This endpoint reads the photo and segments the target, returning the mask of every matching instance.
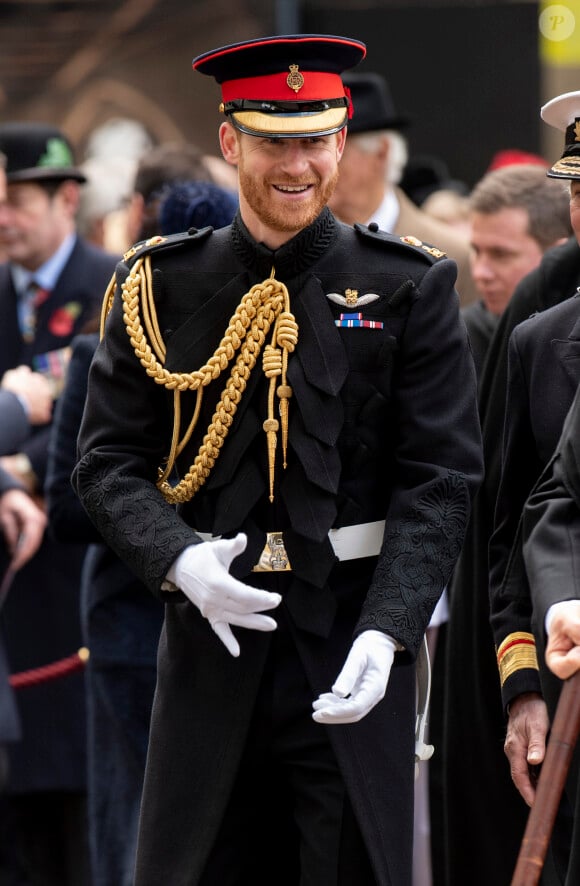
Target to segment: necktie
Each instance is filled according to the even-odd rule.
[[[49,297],[49,291],[39,286],[35,281],[31,281],[25,293],[20,298],[18,303],[20,328],[23,338],[26,343],[30,343],[34,340],[36,329],[36,320],[38,308]]]

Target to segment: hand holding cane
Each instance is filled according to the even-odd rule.
[[[580,729],[580,671],[576,671],[571,677],[564,682],[558,703],[536,791],[536,795],[529,816],[512,881],[510,886],[536,886],[539,881],[544,863],[550,838],[573,752]]]

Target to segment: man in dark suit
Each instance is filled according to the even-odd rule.
[[[12,572],[20,569],[33,555],[41,544],[46,524],[45,514],[22,489],[10,474],[0,468],[0,530],[4,536],[6,551],[6,561]],[[46,421],[50,414],[51,397],[46,380],[37,373],[32,373],[24,367],[20,367],[12,372],[7,384],[0,389],[0,453],[13,451],[28,434],[32,420],[40,419]],[[8,772],[7,758],[5,745],[20,738],[20,726],[14,698],[8,682],[9,673],[2,639],[0,635],[0,791],[4,786]],[[0,153],[0,201],[6,198],[5,156]],[[10,577],[6,576],[0,596],[0,609],[9,589]]]
[[[434,607],[454,566],[481,467],[474,370],[454,286],[456,264],[376,229],[339,224],[327,207],[344,146],[349,104],[340,73],[364,57],[365,46],[352,38],[300,35],[262,39],[205,53],[193,66],[222,83],[221,153],[240,174],[240,212],[229,227],[159,238],[138,245],[125,256],[103,338],[92,363],[74,483],[103,538],[166,604],[143,801],[135,883],[156,886],[161,881],[220,886],[231,883],[400,886],[411,882],[415,711],[415,658]]]
[[[471,229],[470,241],[472,275],[481,298],[462,310],[462,318],[466,324],[479,379],[493,335],[518,283],[539,264],[543,255],[547,250],[563,243],[571,234],[568,197],[562,185],[547,178],[543,167],[536,164],[516,164],[488,172],[476,185],[469,198]]]
[[[75,165],[70,143],[57,128],[37,123],[7,123],[0,125],[0,150],[6,155],[7,195],[0,203],[0,248],[9,260],[0,266],[0,375],[22,364],[47,373],[57,388],[65,370],[69,341],[97,311],[117,259],[82,241],[75,232],[75,217],[84,176]],[[17,695],[23,739],[10,750],[10,777],[3,800],[0,863],[3,883],[35,882],[59,885],[83,881],[83,802],[85,787],[85,721],[83,676],[79,674],[28,688]],[[10,670],[17,671],[43,665],[71,654],[81,645],[79,614],[79,586],[84,547],[61,546],[47,538],[34,558],[17,575],[1,615]],[[35,426],[16,452],[0,462],[33,496],[42,497],[50,422]]]

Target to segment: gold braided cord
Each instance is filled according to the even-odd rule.
[[[100,338],[103,339],[106,319],[111,309],[116,291],[116,276],[114,272],[106,289],[101,308],[100,321]]]
[[[159,468],[158,473],[158,483],[164,483],[168,478],[173,468],[179,449],[179,433],[181,418],[181,393],[178,389],[174,389],[174,416],[172,436],[169,455],[165,461],[165,468]]]
[[[134,352],[148,374],[155,382],[174,392],[174,424],[170,452],[157,484],[165,498],[171,503],[181,503],[191,499],[207,479],[215,463],[233,420],[234,415],[270,328],[275,324],[273,342],[279,337],[277,318],[284,317],[281,346],[292,351],[297,339],[297,325],[288,310],[289,297],[287,288],[273,276],[254,286],[242,298],[215,353],[203,367],[191,373],[170,372],[164,367],[165,349],[159,330],[153,297],[150,258],[146,256],[137,260],[122,286],[123,318]],[[239,352],[195,460],[183,478],[174,487],[167,482],[176,458],[190,438],[196,426],[201,406],[202,388],[219,377],[232,361],[237,351]],[[188,390],[197,391],[197,400],[194,415],[183,439],[179,442],[179,429],[181,417],[180,393]],[[294,327],[290,332],[287,328],[293,321]]]
[[[289,353],[294,352],[298,339],[298,326],[293,315],[288,312],[282,312],[277,325],[277,338],[282,348],[282,384],[278,387],[276,392],[280,402],[279,406],[282,424],[282,435],[283,467],[287,468],[288,415],[289,411],[289,400],[292,395],[292,388],[287,383],[286,377]]]
[[[142,304],[145,327],[149,335],[153,349],[155,352],[159,361],[164,362],[166,357],[166,348],[158,324],[156,311],[153,294],[153,283],[151,263],[149,255],[144,262],[144,270],[146,279],[145,292],[147,297],[143,298]]]
[[[213,467],[232,423],[236,411],[258,357],[268,331],[275,318],[275,313],[272,309],[262,324],[257,323],[252,325],[232,370],[228,383],[223,391],[210,425],[193,464],[176,486],[172,487],[166,482],[158,485],[165,498],[171,503],[181,503],[190,500],[205,482]]]
[[[153,354],[145,333],[141,325],[140,310],[140,297],[148,298],[146,276],[141,273],[141,266],[150,260],[147,256],[138,260],[122,285],[122,295],[124,306],[124,322],[136,355],[153,381],[170,389],[196,390],[201,386],[205,386],[219,377],[222,371],[226,369],[246,336],[250,325],[271,323],[265,319],[271,307],[276,317],[284,303],[284,294],[287,290],[283,283],[271,278],[255,285],[241,300],[215,353],[203,367],[191,373],[169,372]],[[156,310],[151,303],[151,315]],[[147,328],[147,334],[151,335],[151,330]]]
[[[187,430],[178,446],[177,455],[179,455],[190,439],[197,424],[202,403],[203,397],[203,388],[199,388],[196,393],[196,403],[195,410]]]
[[[275,393],[280,398],[279,409],[282,425],[282,437],[283,465],[286,469],[288,429],[288,401],[293,392],[286,379],[288,354],[295,349],[298,339],[298,326],[293,315],[289,312],[289,296],[286,294],[285,309],[277,318],[271,344],[265,348],[262,360],[264,373],[270,380],[268,400],[268,418],[262,423],[267,439],[269,471],[269,500],[274,501],[274,485],[275,463],[279,422],[274,417]],[[281,377],[282,384],[277,387],[277,379]]]

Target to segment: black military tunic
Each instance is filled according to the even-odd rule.
[[[195,607],[182,595],[161,590],[168,569],[185,546],[199,540],[193,530],[228,536],[242,530],[249,536],[247,548],[231,570],[244,581],[283,593],[280,616],[286,620],[314,696],[330,688],[348,653],[354,635],[372,627],[389,633],[407,650],[397,654],[384,700],[358,724],[327,727],[379,884],[408,885],[411,876],[414,733],[414,659],[430,617],[458,556],[474,490],[481,478],[481,453],[473,365],[454,290],[455,265],[379,232],[344,227],[325,209],[316,221],[275,252],[254,241],[238,216],[229,229],[171,238],[153,247],[143,246],[130,261],[151,252],[153,289],[161,334],[166,344],[165,370],[185,374],[208,364],[245,292],[273,274],[286,285],[299,330],[298,345],[288,360],[289,416],[287,468],[277,452],[273,503],[270,499],[265,430],[268,386],[259,360],[250,375],[210,475],[191,501],[174,510],[153,486],[170,445],[175,395],[146,375],[125,330],[118,292],[92,368],[75,481],[80,497],[105,538],[155,592],[169,601],[159,654],[159,675],[143,806],[137,884],[197,883],[221,820],[243,747],[271,636],[240,630],[241,657],[232,659]],[[328,538],[330,528],[364,524],[386,520],[380,555],[338,562]],[[196,431],[176,461],[181,477],[192,465],[225,385],[227,371],[206,387]],[[282,530],[292,572],[251,573],[264,546],[266,531]],[[183,428],[192,416],[194,395],[181,395]],[[129,266],[118,266],[119,285],[127,276]]]

